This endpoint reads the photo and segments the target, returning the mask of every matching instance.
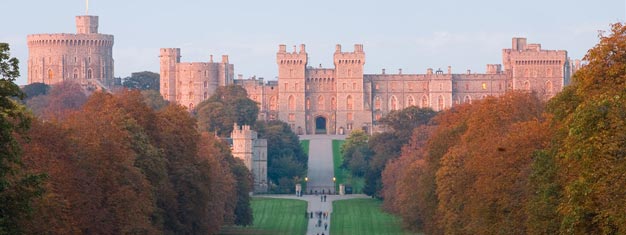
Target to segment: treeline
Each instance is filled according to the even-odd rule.
[[[2,138],[3,146],[14,142],[12,162],[2,170],[1,180],[14,183],[0,185],[1,212],[0,234],[216,234],[224,224],[248,225],[252,223],[249,193],[252,188],[251,174],[241,161],[232,157],[228,144],[211,134],[198,132],[196,121],[184,107],[168,104],[154,94],[123,90],[114,94],[98,92],[86,97],[78,84],[64,82],[49,88],[40,84],[25,87],[25,93],[39,95],[25,100],[36,115],[32,115],[14,100],[8,98],[20,96],[20,91],[2,92],[3,101],[14,104],[3,109],[3,113],[20,113],[16,116],[2,115],[2,133],[8,133],[14,139]],[[5,164],[8,159],[4,153],[0,162]],[[20,196],[28,198],[21,201],[17,200]],[[2,79],[11,83],[13,79]]]
[[[383,187],[384,206],[387,210],[401,216],[406,226],[430,235],[444,234],[626,234],[626,114],[626,27],[618,23],[613,25],[610,36],[601,35],[599,44],[592,48],[584,58],[589,63],[573,76],[573,83],[546,104],[534,94],[512,92],[498,98],[491,97],[442,112],[428,124],[415,129],[410,143],[404,146],[401,156],[387,164],[383,174]]]

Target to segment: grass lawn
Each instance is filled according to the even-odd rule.
[[[331,220],[330,234],[335,235],[370,235],[368,234],[376,235],[380,234],[395,235],[416,234],[411,232],[403,231],[400,218],[383,212],[380,210],[381,201],[374,199],[350,199],[348,200],[333,201],[333,210]]]
[[[341,146],[344,142],[344,140],[333,140],[332,143],[333,156],[334,174],[336,178],[337,192],[339,189],[339,184],[350,185],[353,189],[353,193],[362,193],[362,189],[365,183],[363,177],[353,177],[349,170],[340,167],[343,161],[343,157],[340,152]]]
[[[248,227],[235,226],[231,227],[223,228],[220,234],[225,235],[266,234],[268,235],[273,234],[296,235],[306,234],[308,220],[304,217],[307,207],[307,202],[302,200],[286,199],[260,198],[252,198],[251,205],[253,210],[254,224]]]
[[[310,140],[300,140],[300,145],[301,143],[302,148],[307,155],[309,154],[309,150]]]

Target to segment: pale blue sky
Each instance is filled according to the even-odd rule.
[[[235,65],[235,73],[249,77],[253,75],[273,79],[277,74],[275,55],[279,44],[306,44],[311,66],[332,67],[332,56],[335,44],[342,44],[344,50],[352,50],[354,43],[363,43],[366,54],[365,73],[379,73],[383,67],[390,73],[396,73],[399,67],[406,73],[424,73],[428,67],[445,69],[449,64],[457,74],[471,68],[474,72],[484,72],[486,64],[501,63],[501,49],[511,47],[511,37],[527,37],[530,43],[541,43],[544,49],[567,49],[571,58],[581,58],[587,50],[597,43],[598,30],[607,30],[610,24],[626,18],[626,5],[624,0],[567,1],[561,0],[529,0],[525,1],[485,0],[462,1],[442,0],[432,1],[388,0],[384,1],[364,0],[328,0],[306,1],[284,0],[226,0],[218,1],[184,0],[177,1],[169,0],[90,0],[89,14],[100,16],[99,32],[114,35],[115,77],[125,77],[136,71],[159,71],[158,49],[164,47],[180,47],[183,61],[208,61],[210,53],[219,59],[221,54],[229,54],[230,62]],[[75,33],[75,16],[85,14],[85,0],[1,0],[3,25],[0,29],[0,41],[10,42],[12,55],[19,58],[22,76],[17,82],[25,85],[28,50],[26,44],[26,35],[41,33]]]

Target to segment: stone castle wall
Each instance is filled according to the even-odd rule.
[[[89,87],[109,87],[113,85],[114,67],[114,62],[112,52],[114,41],[113,35],[100,34],[97,32],[98,24],[98,20],[97,16],[76,16],[77,30],[77,34],[36,34],[27,36],[27,43],[29,48],[28,71],[28,84],[39,82],[51,85],[67,80],[75,81]]]
[[[234,123],[233,132],[231,133],[232,145],[232,151],[233,157],[241,159],[253,175],[253,180],[254,192],[267,192],[268,187],[267,174],[267,139],[259,139],[257,133],[249,128],[251,127],[247,125],[240,126]]]
[[[183,105],[191,110],[200,103],[213,95],[219,86],[226,86],[234,83],[234,65],[230,64],[227,55],[222,56],[222,62],[213,62],[212,55],[209,62],[190,62],[180,63],[180,48],[162,48],[160,51],[160,81],[161,93],[165,100]]]

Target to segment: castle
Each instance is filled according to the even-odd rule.
[[[224,86],[233,84],[234,74],[234,66],[228,62],[228,55],[222,55],[222,62],[213,62],[213,56],[210,56],[210,61],[206,63],[202,62],[188,63],[180,63],[180,48],[161,48],[160,53],[160,93],[165,100],[181,104],[191,109],[200,102],[207,99],[214,93],[218,86]]]
[[[268,188],[267,173],[267,139],[258,139],[257,133],[249,128],[251,127],[247,125],[240,126],[235,123],[231,134],[232,144],[232,153],[233,157],[243,160],[247,168],[249,169],[253,176],[253,188],[254,192],[259,193],[267,192]]]
[[[334,68],[315,68],[308,65],[308,55],[304,44],[299,49],[288,52],[285,45],[280,45],[276,57],[278,68],[278,81],[266,81],[262,79],[233,79],[227,76],[201,76],[215,73],[200,67],[181,71],[182,64],[176,58],[180,56],[179,49],[161,49],[161,92],[167,99],[191,108],[196,104],[212,95],[215,88],[206,83],[223,85],[238,84],[246,89],[249,97],[260,104],[259,120],[278,120],[286,121],[296,134],[348,134],[355,129],[361,129],[369,133],[382,130],[378,122],[380,118],[392,111],[402,109],[410,106],[427,107],[440,111],[460,104],[482,99],[488,96],[499,96],[510,90],[523,90],[536,92],[545,99],[549,99],[564,88],[569,82],[570,76],[580,65],[579,61],[572,65],[565,50],[543,50],[540,44],[528,44],[526,38],[512,38],[512,48],[502,50],[502,64],[488,64],[485,74],[472,73],[469,69],[466,73],[453,73],[452,68],[448,66],[447,71],[428,69],[425,74],[403,74],[401,69],[395,74],[388,73],[383,69],[381,74],[363,74],[366,59],[363,45],[356,44],[353,51],[342,51],[341,45],[337,45],[333,56]],[[233,67],[227,61],[220,64],[232,74]],[[182,87],[172,88],[172,83]],[[216,74],[227,74],[221,71]]]
[[[114,83],[114,62],[112,52],[114,41],[113,35],[101,34],[98,33],[98,16],[85,15],[81,16],[76,16],[76,22],[77,34],[36,34],[27,36],[27,44],[29,49],[28,70],[28,84],[35,83],[44,83],[50,85],[69,80],[76,82],[91,90],[111,87]]]

